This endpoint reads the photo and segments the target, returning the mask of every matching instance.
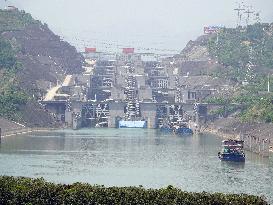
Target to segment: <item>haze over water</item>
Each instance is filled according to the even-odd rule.
[[[214,25],[232,27],[236,27],[236,13],[233,9],[237,7],[237,0],[171,0],[167,1],[163,0],[95,0],[27,0],[8,0],[5,2],[1,0],[0,5],[13,5],[30,13],[36,18],[47,24],[53,31],[78,48],[82,52],[84,47],[97,47],[99,51],[116,51],[123,47],[135,47],[138,51],[145,52],[168,53],[177,53],[181,51],[189,40],[194,40],[203,33],[203,26]],[[273,4],[273,0],[244,0],[244,5],[251,5],[255,11],[261,13],[261,22],[273,22],[273,16],[272,12]],[[250,23],[255,23],[253,19]]]
[[[187,191],[207,192],[244,193],[259,195],[264,195],[273,202],[273,163],[272,158],[262,158],[254,154],[246,153],[246,164],[221,162],[216,156],[221,146],[221,140],[213,136],[207,135],[182,137],[170,134],[164,135],[156,130],[142,129],[94,129],[70,130],[63,130],[47,133],[23,135],[3,138],[0,150],[0,175],[39,177],[43,177],[47,180],[61,183],[84,182],[109,186],[135,186],[142,185],[148,188],[158,188],[172,185]]]

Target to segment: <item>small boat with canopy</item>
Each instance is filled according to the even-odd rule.
[[[245,162],[245,154],[243,149],[244,143],[244,141],[240,140],[223,140],[222,143],[222,148],[221,152],[218,153],[218,156],[221,161],[228,161],[241,162]]]

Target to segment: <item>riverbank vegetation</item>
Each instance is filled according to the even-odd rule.
[[[251,205],[264,205],[269,204],[262,198],[257,196],[242,194],[238,194],[204,193],[206,192],[199,193],[185,192],[171,186],[160,189],[145,189],[141,187],[131,187],[123,188],[113,187],[107,188],[103,186],[94,186],[83,183],[77,183],[70,185],[55,184],[47,182],[42,179],[34,179],[19,177],[20,178],[2,176],[0,179],[0,204],[37,204],[41,205],[68,204],[86,205],[89,204],[134,204],[138,205],[145,204],[169,204],[167,205],[176,204],[204,205],[215,204],[220,205],[224,204]]]
[[[225,97],[220,97],[210,98],[205,101],[206,102],[220,105],[220,107],[209,114],[224,116],[224,117],[235,112],[239,110],[238,116],[242,122],[271,123],[273,122],[273,93],[268,94],[254,95],[245,94],[241,93],[240,95]]]
[[[8,119],[16,121],[21,121],[22,116],[21,115],[20,110],[20,106],[25,105],[27,101],[30,98],[25,93],[18,88],[14,87],[8,87],[10,88],[6,89],[0,93],[0,116],[5,118]]]

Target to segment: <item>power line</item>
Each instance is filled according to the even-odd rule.
[[[134,47],[135,49],[149,52],[153,51],[164,52],[170,52],[179,53],[180,51],[181,50],[171,49],[164,49],[149,47],[150,48],[138,46],[136,48],[134,45],[124,44],[114,43],[110,41],[106,41],[95,39],[94,40],[94,41],[85,40],[74,37],[73,39],[69,39],[73,42],[84,47],[88,47],[91,45],[94,47],[98,47],[96,46],[100,45],[100,44],[104,46],[101,46],[107,49],[111,48],[114,49],[120,49],[130,47]]]

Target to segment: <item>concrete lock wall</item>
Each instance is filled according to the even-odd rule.
[[[151,129],[155,129],[156,127],[156,113],[157,115],[156,110],[157,108],[155,104],[151,104],[147,103],[145,104],[141,103],[140,105],[141,115],[143,118],[147,120],[147,128]]]
[[[80,101],[76,101],[71,104],[71,111],[69,111],[68,110],[65,117],[68,117],[68,119],[65,118],[65,121],[69,123],[72,123],[72,127],[73,129],[77,129],[81,127],[81,117],[82,107],[82,103]],[[72,113],[70,114],[69,112],[70,112]],[[71,116],[71,120],[70,118]]]
[[[66,122],[67,126],[72,127],[73,120],[72,117],[72,112],[70,111],[65,111],[65,124]]]
[[[109,103],[109,112],[108,127],[113,128],[117,127],[116,126],[116,121],[117,117],[123,117],[125,115],[124,110],[124,106],[125,108],[126,104],[121,102],[117,103],[113,102],[114,103]]]

